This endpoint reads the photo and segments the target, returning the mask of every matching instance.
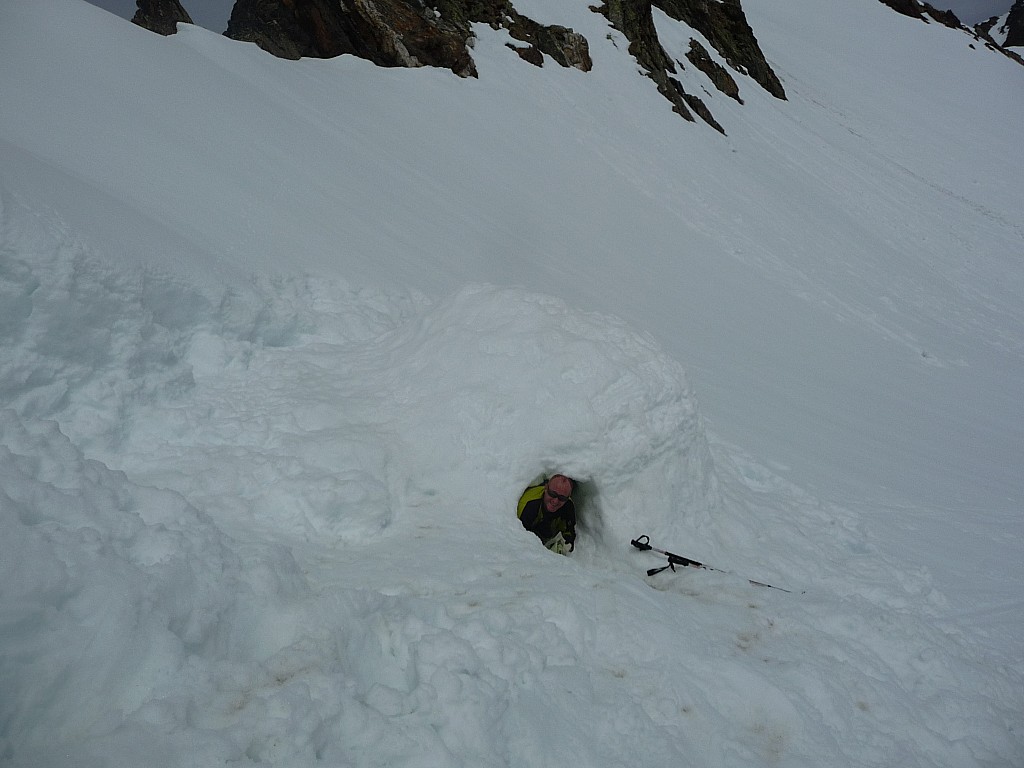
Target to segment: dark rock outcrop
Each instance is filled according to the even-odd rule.
[[[879,0],[885,5],[891,8],[900,14],[925,21],[924,14],[924,10],[918,0]]]
[[[355,55],[383,66],[431,66],[447,68],[461,76],[476,76],[476,70],[469,51],[473,21],[507,29],[513,38],[526,44],[516,52],[531,63],[542,65],[544,53],[563,66],[589,70],[592,66],[586,39],[565,27],[544,26],[518,13],[508,0],[439,0],[433,6],[414,0],[239,0],[235,4],[225,35],[234,39],[253,42],[274,55],[292,59],[304,57],[329,58],[345,54]]]
[[[659,92],[671,102],[673,111],[689,121],[694,121],[691,110],[723,134],[724,130],[699,98],[687,93],[678,79],[672,76],[676,73],[675,63],[668,55],[661,44],[654,25],[651,0],[607,0],[606,4],[593,8],[604,15],[615,29],[619,30],[629,42],[628,51],[656,84]]]
[[[954,29],[964,29],[964,26],[952,10],[940,10],[927,3],[923,3],[926,12],[931,18],[947,27]]]
[[[1004,26],[1006,34],[1006,38],[1002,46],[1006,48],[1017,47],[1024,47],[1024,0],[1017,0],[1011,8]]]
[[[534,64],[541,65],[544,53],[549,56],[559,65],[589,71],[592,67],[587,39],[569,28],[557,25],[545,26],[521,14],[515,9],[511,0],[439,0],[436,4],[438,12],[443,16],[457,20],[464,30],[467,40],[470,35],[470,24],[474,22],[485,23],[494,29],[505,28],[512,38],[526,45],[513,47],[520,56]]]
[[[1016,0],[1009,12],[1004,22],[998,29],[998,34],[1003,41],[1001,45],[992,37],[991,31],[999,21],[999,17],[995,17],[982,24],[976,25],[975,30],[979,37],[987,41],[988,46],[1001,52],[1008,57],[1024,66],[1024,56],[1013,48],[1024,47],[1024,0]]]
[[[997,44],[993,37],[991,36],[991,32],[999,20],[999,17],[994,16],[986,20],[974,25],[974,31],[977,36],[993,44]]]
[[[690,26],[702,34],[734,70],[742,74],[748,75],[762,86],[767,92],[780,99],[786,99],[784,88],[767,61],[741,7],[740,0],[654,0],[654,4],[669,16]]]
[[[475,68],[465,45],[466,35],[460,26],[437,15],[434,10],[418,4],[399,0],[354,0],[344,3],[333,0],[238,0],[233,8],[225,35],[236,40],[252,42],[275,56],[290,59],[306,57],[331,58],[345,54],[352,54],[383,66],[417,66],[430,65],[447,68],[462,76],[475,74]]]
[[[723,66],[714,61],[704,46],[692,38],[690,44],[690,49],[686,55],[687,60],[708,77],[719,91],[742,104],[743,100],[739,97],[739,87],[735,80]]]
[[[589,71],[592,66],[587,39],[567,27],[540,24],[516,11],[513,0],[236,0],[225,35],[236,40],[252,42],[276,56],[292,59],[306,57],[329,58],[348,53],[388,67],[443,66],[461,76],[477,75],[471,54],[474,23],[506,30],[513,41],[508,46],[527,62],[542,67],[548,57],[561,66]],[[607,0],[593,11],[603,14],[629,41],[629,51],[679,115],[692,122],[696,114],[721,133],[725,132],[700,97],[686,92],[676,73],[685,64],[670,57],[660,43],[653,19],[655,5],[668,16],[699,31],[732,69],[753,79],[774,96],[785,100],[785,91],[764,56],[737,0]],[[700,43],[693,39],[686,60],[709,78],[718,90],[741,103],[737,81]]]
[[[174,35],[177,30],[176,25],[180,22],[192,24],[192,19],[182,6],[178,0],[137,0],[136,4],[138,9],[132,19],[133,23],[156,33],[166,36]]]
[[[885,5],[903,15],[923,21],[928,24],[928,17],[948,27],[955,29],[966,29],[957,16],[950,10],[940,10],[928,3],[920,0],[879,0]]]
[[[741,7],[740,0],[607,0],[603,5],[594,9],[606,16],[615,28],[622,32],[630,42],[629,51],[657,84],[660,92],[672,102],[674,110],[687,119],[692,119],[688,110],[692,110],[719,131],[724,132],[701,99],[685,92],[677,77],[674,63],[664,50],[658,38],[652,15],[652,7],[657,7],[671,18],[692,27],[707,39],[733,70],[750,77],[772,95],[782,99],[786,98],[784,88],[765,58]],[[713,60],[708,51],[696,40],[692,39],[686,59],[708,77],[719,91],[741,103],[738,84],[725,68]]]

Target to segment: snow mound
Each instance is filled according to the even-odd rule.
[[[0,367],[0,501],[3,505],[1,625],[5,633],[2,761],[58,766],[73,749],[78,765],[180,765],[191,759],[392,764],[420,755],[420,764],[497,765],[505,752],[540,761],[623,748],[579,731],[552,745],[552,727],[582,695],[592,700],[591,717],[609,725],[622,715],[623,672],[589,672],[594,610],[556,585],[570,561],[552,557],[514,520],[515,499],[533,475],[558,468],[581,479],[584,563],[621,546],[638,524],[666,531],[711,520],[718,501],[713,466],[697,407],[680,366],[616,318],[572,309],[562,299],[478,284],[439,299],[393,289],[354,289],[338,281],[255,279],[248,285],[203,290],[148,269],[127,270],[105,263],[57,223],[6,198],[0,334],[5,350]],[[657,723],[635,702],[624,709],[634,732],[657,737]],[[475,597],[451,599],[452,569],[474,585]],[[509,601],[509,587],[532,579],[534,594]],[[396,550],[408,572],[395,581]]]
[[[0,668],[5,690],[0,712],[7,736],[18,741],[16,755],[37,755],[38,765],[58,765],[50,746],[117,729],[125,713],[137,710],[174,682],[174,676],[189,656],[217,644],[238,583],[240,559],[209,519],[172,492],[140,487],[100,463],[84,459],[52,422],[24,422],[11,410],[0,411],[0,500],[5,525],[0,542],[0,575],[3,599],[0,620],[6,648]],[[0,742],[0,756],[10,756],[13,744]]]
[[[495,516],[508,514],[524,484],[536,475],[562,471],[581,481],[583,525],[596,541],[607,535],[620,541],[650,509],[659,510],[646,524],[662,530],[676,522],[676,510],[692,510],[686,524],[709,520],[716,503],[712,464],[699,413],[681,367],[661,352],[651,339],[637,334],[615,318],[572,310],[563,301],[518,290],[476,286],[441,301],[399,329],[371,343],[376,355],[377,391],[392,403],[392,428],[401,438],[411,471],[407,482],[426,487],[445,477],[451,500],[482,511],[481,524],[493,524]],[[483,487],[496,489],[486,505],[471,503]],[[639,488],[650,494],[643,510],[635,505]]]
[[[464,526],[507,525],[519,491],[538,475],[563,470],[580,480],[584,538],[596,545],[635,536],[637,528],[666,534],[709,524],[719,503],[712,462],[698,409],[681,367],[647,338],[613,317],[571,309],[563,300],[519,290],[474,285],[438,300],[399,290],[354,290],[342,283],[315,279],[261,280],[211,296],[153,271],[114,269],[62,234],[39,227],[21,235],[19,247],[31,244],[36,259],[6,258],[0,288],[7,299],[0,330],[11,353],[0,364],[0,393],[22,416],[55,419],[81,449],[154,484],[176,489],[204,509],[214,504],[233,510],[249,524],[319,540],[358,543],[386,532],[398,520],[451,515],[454,508],[469,510]],[[442,495],[445,505],[428,503]]]

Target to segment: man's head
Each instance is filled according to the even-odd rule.
[[[546,483],[543,498],[543,502],[545,509],[549,512],[557,512],[568,500],[572,493],[574,486],[574,482],[569,478],[563,475],[554,475]]]

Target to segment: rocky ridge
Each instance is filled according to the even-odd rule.
[[[137,0],[136,4],[138,9],[132,19],[135,24],[164,36],[176,34],[178,22],[193,24],[192,19],[182,6],[178,0]]]
[[[431,5],[412,0],[352,0],[344,3],[333,0],[236,0],[225,34],[233,39],[252,42],[274,55],[291,59],[306,57],[329,58],[345,54],[355,55],[383,66],[413,67],[428,66],[446,68],[461,76],[476,76],[476,69],[470,53],[473,23],[485,23],[495,28],[504,28],[522,46],[510,46],[525,60],[540,66],[545,54],[562,66],[588,71],[592,67],[586,38],[564,27],[542,25],[517,12],[509,0],[439,0]]]
[[[682,63],[669,57],[660,42],[653,19],[653,7],[657,8],[672,19],[685,24],[702,35],[733,70],[751,78],[777,99],[786,99],[784,88],[765,58],[738,0],[608,0],[597,9],[629,40],[629,51],[657,85],[658,89],[673,105],[673,110],[688,120],[693,120],[690,109],[718,131],[726,133],[700,98],[687,92],[677,77],[676,65],[684,67]],[[686,59],[697,69],[705,74],[720,92],[742,103],[737,82],[724,66],[715,61],[705,47],[692,36]]]
[[[996,51],[1024,65],[1024,57],[1009,48],[1015,46],[1024,45],[1024,0],[1016,0],[1005,25],[1008,31],[1007,40],[1000,45],[991,35],[991,29],[998,22],[998,18],[993,18],[972,28],[967,28],[951,10],[940,10],[926,2],[919,0],[879,0],[883,4],[904,15],[928,23],[930,19],[953,29],[959,29],[992,50]]]
[[[355,55],[386,67],[442,67],[466,78],[478,75],[472,58],[473,24],[481,23],[506,31],[515,42],[508,45],[523,60],[541,68],[548,58],[561,66],[587,71],[593,68],[587,39],[567,27],[541,24],[517,11],[512,0],[255,0],[236,0],[225,35],[236,40],[251,42],[275,56],[290,59],[307,57],[330,58],[345,54]],[[679,115],[692,122],[695,114],[724,134],[724,130],[698,95],[687,93],[676,74],[686,65],[669,57],[660,42],[653,18],[654,7],[674,20],[688,25],[714,48],[715,54],[693,36],[685,60],[708,77],[715,89],[743,104],[735,73],[752,79],[775,97],[785,99],[785,90],[764,56],[738,0],[611,0],[590,9],[602,15],[629,40],[629,51]],[[161,34],[173,34],[177,21],[191,21],[177,0],[138,0],[140,10],[133,21]]]
[[[1004,48],[1024,47],[1024,0],[1016,0],[1000,25],[1000,17],[993,17],[974,26],[975,32],[984,39],[996,45],[1000,45]],[[999,36],[1000,42],[992,35],[994,29]]]
[[[1010,10],[1004,26],[1006,34],[1006,38],[1002,45],[1005,47],[1024,47],[1024,0],[1017,0]]]

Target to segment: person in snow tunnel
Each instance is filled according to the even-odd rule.
[[[576,481],[562,474],[555,474],[544,483],[526,488],[519,500],[517,510],[518,517],[525,528],[533,533],[543,542],[545,547],[559,554],[566,555],[573,551],[576,534],[576,510],[571,496],[576,487]]]

